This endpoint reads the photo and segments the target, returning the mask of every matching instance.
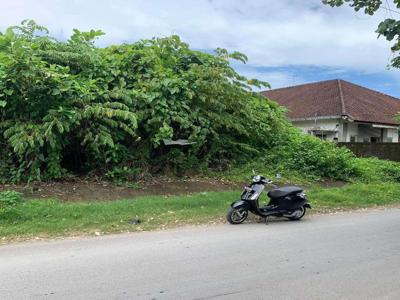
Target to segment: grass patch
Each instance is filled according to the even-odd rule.
[[[103,202],[85,202],[67,203],[54,200],[35,200],[27,201],[15,208],[16,212],[12,218],[0,218],[0,237],[33,237],[39,235],[54,236],[91,233],[98,232],[117,232],[149,230],[183,224],[193,224],[212,221],[216,218],[223,216],[230,203],[238,196],[238,192],[209,192],[190,195],[169,197],[163,196],[149,196],[126,200]],[[130,220],[140,218],[140,224],[131,224]]]
[[[3,239],[24,238],[31,238],[37,236],[61,236],[79,234],[93,234],[97,232],[105,233],[150,230],[187,224],[197,224],[223,220],[230,203],[239,196],[240,191],[226,191],[224,192],[209,192],[190,195],[169,197],[161,196],[155,196],[109,202],[88,202],[66,203],[55,200],[50,201],[36,200],[27,201],[15,207],[12,214],[0,216],[0,235]],[[365,184],[359,183],[337,188],[330,188],[312,187],[306,192],[315,211],[324,211],[328,209],[348,209],[370,207],[370,206],[400,204],[400,197],[398,193],[400,185],[395,183],[381,184]],[[140,219],[140,224],[131,224],[131,219]]]
[[[368,207],[400,204],[400,196],[398,192],[400,188],[400,183],[372,184],[358,183],[356,184],[347,185],[339,188],[329,188],[315,187],[311,188],[308,194],[310,202],[318,209],[342,209],[340,208],[347,209],[364,208]]]
[[[383,183],[392,182],[400,182],[400,163],[392,161],[386,160],[381,160],[377,158],[355,158],[352,162],[355,172],[355,173],[351,181],[355,181],[367,183],[372,183],[385,182]]]

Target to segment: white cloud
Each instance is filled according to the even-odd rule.
[[[256,78],[262,81],[265,81],[269,83],[273,89],[283,87],[296,85],[304,83],[304,80],[289,70],[281,70],[283,71],[278,70],[274,71],[268,70],[260,70],[256,68],[249,66],[239,66],[235,64],[235,68],[240,74],[245,76],[248,78]],[[261,88],[261,90],[265,90],[268,88]]]
[[[320,0],[207,0],[188,1],[178,0],[147,0],[84,0],[15,0],[3,1],[0,13],[0,29],[19,23],[22,19],[31,18],[48,27],[53,34],[64,38],[68,37],[74,27],[84,30],[93,29],[101,29],[107,33],[100,43],[107,44],[173,34],[178,34],[194,48],[209,49],[220,47],[242,51],[248,55],[252,66],[310,65],[352,69],[365,72],[380,72],[384,70],[389,56],[389,44],[383,39],[377,40],[375,32],[381,16],[369,17],[362,13],[356,14],[349,7],[333,8],[322,5]],[[279,83],[291,82],[290,74],[269,74]]]

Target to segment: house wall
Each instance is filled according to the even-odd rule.
[[[399,140],[399,130],[396,128],[376,128],[371,125],[373,124],[366,124],[351,122],[349,122],[347,126],[348,128],[346,139],[340,141],[349,142],[354,142],[351,137],[355,138],[355,142],[370,142],[372,137],[379,138],[380,142],[390,142],[397,143]],[[383,136],[383,140],[381,139]]]
[[[382,129],[373,127],[372,124],[367,124],[352,122],[337,118],[339,119],[323,119],[298,121],[292,121],[293,125],[301,129],[303,133],[308,134],[312,129],[319,128],[323,130],[334,131],[338,132],[327,133],[327,140],[331,141],[346,142],[352,142],[355,138],[355,142],[364,142],[371,141],[371,137],[382,138]],[[383,141],[380,142],[388,142],[399,143],[399,130],[396,128],[383,128]]]
[[[339,142],[346,142],[346,141],[348,134],[348,122],[344,122],[343,120],[340,120],[339,127]]]
[[[390,141],[394,143],[398,143],[399,141],[399,130],[397,129],[386,129],[386,135],[384,135],[384,139],[385,138],[389,139],[383,142],[390,142]]]
[[[343,140],[343,142],[350,142],[352,136],[357,136],[358,134],[358,125],[353,122],[348,122],[346,123],[347,127],[347,133]]]
[[[340,124],[341,120],[339,119],[317,119],[319,120],[294,121],[292,122],[294,126],[295,126],[301,129],[303,133],[308,134],[310,130],[314,129],[314,128],[318,127],[324,130],[328,130],[333,131],[337,130],[340,131]],[[328,133],[327,136],[327,140],[333,141],[335,137],[339,139],[339,132],[335,133]]]
[[[372,137],[376,137],[374,138],[380,139],[382,134],[381,129],[382,128],[375,128],[370,124],[366,124],[352,123],[352,127],[354,130],[352,131],[349,139],[348,142],[351,142],[351,136],[354,136],[356,142],[370,142]],[[384,131],[385,133],[385,128]]]
[[[339,146],[343,146],[351,150],[356,156],[361,157],[378,157],[376,158],[391,160],[400,162],[400,144],[392,142],[393,143],[339,143]]]

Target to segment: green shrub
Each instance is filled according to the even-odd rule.
[[[400,182],[400,163],[392,161],[385,160],[381,160],[376,158],[356,158],[352,160],[353,167],[355,171],[354,178],[356,180],[364,182]]]
[[[290,139],[280,146],[275,147],[268,156],[267,163],[278,171],[283,172],[288,170],[292,170],[307,177],[313,177],[314,179],[329,178],[340,180],[347,180],[355,174],[355,168],[352,161],[355,157],[350,151],[344,148],[338,148],[334,143],[323,141],[313,136],[300,134],[294,131],[288,138]]]
[[[20,215],[18,207],[23,201],[22,194],[18,192],[14,191],[4,191],[0,192],[0,219],[14,220],[18,219]]]
[[[12,208],[17,206],[18,205],[23,202],[22,194],[18,192],[14,191],[1,191],[0,194],[0,209]]]
[[[125,181],[132,181],[137,180],[137,178],[141,171],[141,169],[137,168],[130,168],[126,166],[122,167],[116,167],[111,170],[107,172],[106,171],[105,177],[110,180],[118,182]]]

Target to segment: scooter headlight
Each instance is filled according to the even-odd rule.
[[[261,181],[261,176],[259,175],[255,175],[257,176],[254,176],[252,180],[253,182],[257,182]]]

